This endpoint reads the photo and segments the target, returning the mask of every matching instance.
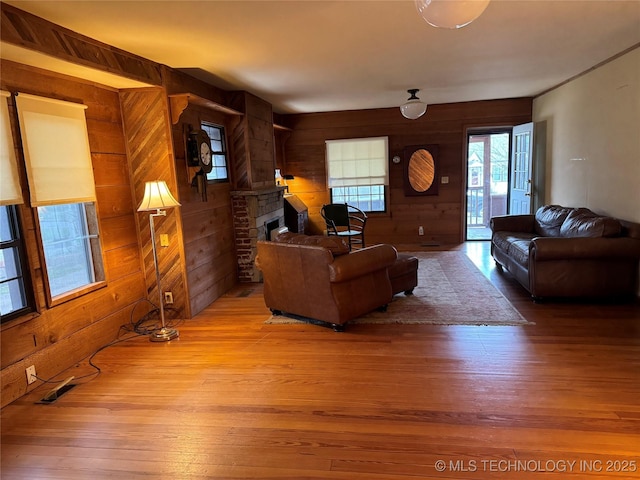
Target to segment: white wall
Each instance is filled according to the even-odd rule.
[[[535,99],[533,105],[533,121],[547,120],[546,174],[546,203],[587,207],[596,212],[640,223],[640,47]]]

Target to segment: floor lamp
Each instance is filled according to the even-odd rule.
[[[151,182],[146,182],[143,200],[137,210],[139,212],[151,211],[155,210],[155,213],[150,213],[150,225],[151,239],[157,286],[158,290],[159,305],[161,321],[161,329],[154,331],[150,336],[151,341],[158,342],[169,341],[178,337],[180,333],[175,329],[166,327],[165,321],[161,283],[156,245],[154,217],[162,216],[166,216],[166,209],[181,205],[172,195],[167,186],[165,181],[153,181]]]

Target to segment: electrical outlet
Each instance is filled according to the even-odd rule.
[[[173,304],[173,295],[171,291],[168,291],[164,293],[165,304]]]
[[[28,385],[29,385],[37,381],[37,377],[36,370],[34,364],[26,368],[26,373]]]
[[[425,235],[424,234],[424,230],[423,226],[419,226],[418,233],[421,236]]]

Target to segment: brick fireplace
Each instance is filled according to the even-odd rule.
[[[255,259],[257,251],[257,241],[268,239],[269,230],[284,226],[284,205],[283,201],[285,187],[275,186],[257,190],[237,191],[231,191],[238,270],[239,282],[262,282],[262,275],[255,265]]]

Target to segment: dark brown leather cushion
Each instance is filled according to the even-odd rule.
[[[347,242],[342,238],[335,236],[311,235],[307,235],[290,232],[284,232],[275,237],[274,241],[280,243],[285,243],[302,245],[319,246],[328,249],[334,257],[350,253],[349,252],[349,247]]]
[[[577,209],[569,214],[561,226],[560,231],[560,236],[565,237],[588,237],[592,238],[603,237],[613,237],[620,236],[622,229],[620,222],[614,218],[598,215],[587,209]]]
[[[535,215],[535,222],[534,229],[536,234],[540,236],[555,237],[560,236],[560,229],[567,216],[575,209],[556,205],[547,205],[539,208]]]
[[[506,253],[510,253],[510,248],[513,243],[521,241],[530,242],[536,235],[532,233],[514,232],[497,232],[493,234],[492,241],[494,245],[498,248],[502,249]]]

